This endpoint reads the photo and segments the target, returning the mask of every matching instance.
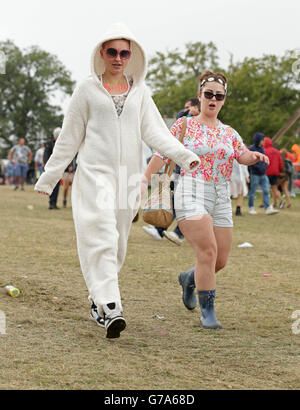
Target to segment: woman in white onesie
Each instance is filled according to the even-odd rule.
[[[155,150],[161,152],[174,160],[177,164],[188,172],[194,170],[199,162],[197,155],[184,148],[180,142],[173,138],[158,111],[144,82],[147,68],[145,52],[128,29],[123,24],[115,24],[100,40],[92,53],[91,64],[91,75],[77,86],[72,96],[66,116],[52,155],[46,165],[45,172],[38,180],[35,190],[41,193],[50,194],[67,166],[78,152],[76,172],[74,178],[72,193],[72,206],[80,263],[92,303],[92,315],[100,325],[105,325],[107,338],[119,337],[126,324],[122,311],[121,298],[118,283],[118,275],[125,260],[128,238],[132,221],[139,208],[141,193],[140,185],[143,160],[142,149],[142,141]]]

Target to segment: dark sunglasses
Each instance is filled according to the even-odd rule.
[[[215,94],[212,92],[208,91],[204,91],[204,94],[205,98],[210,100],[211,99],[214,97],[215,97],[217,101],[223,101],[225,97],[225,94],[223,94],[219,93]]]
[[[108,58],[115,58],[119,55],[121,60],[125,60],[129,59],[131,55],[131,51],[126,49],[122,50],[118,50],[114,48],[109,48],[105,50]]]

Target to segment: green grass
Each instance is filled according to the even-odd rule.
[[[300,389],[300,335],[292,332],[292,312],[300,309],[300,290],[299,267],[300,198],[294,199],[292,208],[282,210],[279,215],[267,216],[259,208],[256,216],[246,215],[246,199],[244,205],[245,217],[234,217],[235,224],[232,250],[228,266],[217,276],[216,314],[223,326],[222,331],[207,331],[200,328],[199,321],[200,315],[199,308],[192,312],[186,310],[181,301],[181,290],[177,282],[178,273],[194,264],[193,252],[186,241],[179,247],[165,240],[156,241],[144,233],[142,218],[132,226],[126,262],[120,275],[120,285],[127,326],[120,339],[109,340],[104,337],[104,331],[89,319],[88,293],[79,267],[71,208],[49,211],[46,198],[35,194],[32,187],[27,187],[25,192],[14,192],[11,187],[0,186],[1,255],[0,262],[0,310],[6,314],[6,334],[0,334],[0,389]],[[13,284],[21,290],[20,298],[10,298],[2,288],[7,284]],[[254,247],[241,249],[236,246],[243,242],[250,242]],[[153,318],[155,314],[164,316],[164,320]],[[262,200],[258,195],[256,206]]]

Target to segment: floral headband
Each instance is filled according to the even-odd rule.
[[[210,77],[206,79],[203,79],[200,85],[200,88],[202,88],[206,82],[214,82],[214,81],[218,82],[224,86],[225,92],[227,91],[227,83],[225,81],[218,77]]]

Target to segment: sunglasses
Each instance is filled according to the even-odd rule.
[[[114,48],[109,48],[105,50],[106,52],[107,57],[112,59],[117,57],[119,55],[121,60],[125,60],[129,59],[131,55],[131,51],[126,49],[122,50],[118,50]]]
[[[227,90],[227,84],[219,77],[208,77],[210,78],[203,79],[200,85],[201,89],[203,87],[205,83],[210,82],[218,82],[224,86],[226,92]]]
[[[204,94],[205,98],[210,100],[211,99],[214,97],[215,97],[217,101],[223,101],[225,97],[225,94],[223,94],[219,93],[215,94],[212,92],[208,91],[204,91]]]

